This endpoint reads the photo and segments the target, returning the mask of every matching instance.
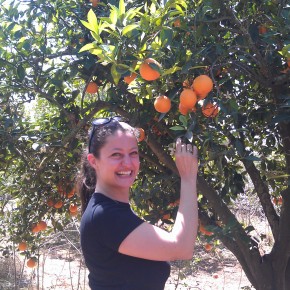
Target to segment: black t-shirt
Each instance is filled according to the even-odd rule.
[[[128,203],[118,202],[111,199],[100,193],[94,193],[82,217],[80,229],[82,250],[86,264],[89,270],[89,284],[92,290],[163,290],[167,279],[170,273],[170,267],[169,263],[161,261],[155,261],[137,258],[119,253],[118,249],[123,240],[137,227],[145,222],[135,214]]]

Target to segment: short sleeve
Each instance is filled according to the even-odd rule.
[[[99,235],[99,240],[102,245],[110,248],[114,250],[118,251],[120,245],[125,238],[137,227],[144,222],[144,221],[137,216],[131,209],[129,204],[119,203],[114,204],[103,204],[95,216],[96,221]]]

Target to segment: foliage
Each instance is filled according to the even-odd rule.
[[[153,223],[161,220],[170,225],[173,221],[166,214],[173,218],[177,208],[179,181],[175,165],[170,155],[171,145],[179,135],[198,146],[201,163],[198,184],[199,193],[200,219],[214,235],[210,239],[219,238],[238,258],[252,284],[258,289],[269,289],[263,283],[273,284],[280,289],[286,289],[284,275],[289,258],[290,214],[290,142],[290,117],[289,70],[287,60],[290,56],[290,7],[283,1],[229,1],[225,3],[219,0],[185,1],[103,1],[96,7],[85,1],[2,1],[1,5],[0,54],[1,120],[0,127],[1,141],[0,145],[1,173],[0,177],[2,221],[1,232],[16,242],[25,239],[36,245],[43,234],[33,235],[28,229],[35,222],[43,218],[50,222],[49,231],[60,229],[69,219],[68,209],[71,202],[77,202],[77,197],[60,196],[60,186],[67,193],[71,191],[79,159],[86,142],[88,124],[92,118],[112,112],[128,118],[133,126],[144,128],[146,135],[145,142],[140,142],[140,153],[144,165],[133,190],[132,196],[141,214]],[[275,243],[264,268],[260,266],[261,256],[257,245],[251,238],[251,228],[244,228],[228,208],[240,193],[247,193],[248,183],[252,184],[271,227]],[[201,74],[209,75],[214,83],[214,88],[203,101],[198,102],[197,110],[184,116],[178,110],[179,97],[185,81],[190,82]],[[148,83],[139,76],[138,69],[143,60],[150,57],[161,63],[161,78]],[[160,95],[169,96],[172,106],[167,114],[159,114],[154,109],[154,99]],[[202,114],[201,107],[208,102],[218,103],[220,110],[216,118],[207,118]],[[64,207],[57,209],[47,206],[46,199],[51,198],[64,200]],[[268,276],[268,263],[279,266],[271,282],[260,277]],[[86,94],[86,85],[93,80],[100,87],[97,94]],[[134,72],[138,77],[128,85],[122,79]],[[271,198],[283,196],[283,205],[274,205]],[[26,254],[33,254],[33,247]]]

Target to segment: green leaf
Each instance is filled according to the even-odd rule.
[[[98,23],[97,18],[95,14],[91,8],[88,13],[88,21],[92,29],[90,29],[98,33]]]
[[[121,77],[121,74],[118,73],[117,68],[115,64],[113,64],[111,68],[111,74],[114,81],[115,85],[117,85]]]
[[[185,128],[187,127],[187,120],[185,116],[181,115],[180,114],[179,119],[180,121]]]
[[[125,5],[124,0],[120,0],[119,3],[119,15],[121,15],[125,14]]]
[[[167,46],[171,44],[173,37],[173,30],[169,27],[163,27],[162,31],[161,29],[160,37],[162,44],[162,46]]]
[[[138,27],[140,26],[136,24],[130,24],[123,28],[122,33],[123,36],[125,36],[125,35]]]
[[[17,68],[17,75],[20,81],[22,82],[25,77],[25,68],[24,70],[23,66],[19,65]]]
[[[87,22],[83,20],[81,20],[81,22],[84,26],[90,30],[93,30],[93,27],[91,27],[90,23]]]
[[[112,24],[116,25],[118,18],[118,12],[116,7],[112,7],[110,14],[110,19]]]
[[[85,45],[79,50],[79,53],[93,49],[97,48],[95,47],[97,46],[93,43],[89,43]]]
[[[104,57],[103,50],[100,48],[93,48],[95,49],[91,49],[90,52],[91,54],[96,55],[103,61],[104,61]]]
[[[174,126],[169,128],[172,130],[177,131],[181,131],[185,130],[185,128],[181,126]]]

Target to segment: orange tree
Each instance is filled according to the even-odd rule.
[[[1,113],[1,152],[1,206],[3,216],[1,230],[14,242],[27,241],[34,245],[41,242],[41,235],[55,229],[60,229],[68,221],[70,204],[79,202],[75,196],[70,199],[76,167],[87,134],[88,124],[92,118],[112,112],[127,117],[131,124],[144,130],[145,138],[140,144],[140,154],[143,160],[143,168],[134,186],[132,196],[142,215],[151,222],[163,221],[169,224],[178,204],[178,175],[169,150],[178,136],[198,146],[201,163],[198,184],[201,230],[209,239],[218,238],[236,256],[255,289],[289,289],[290,285],[290,188],[290,123],[289,68],[287,62],[290,56],[289,19],[290,10],[284,1],[225,1],[215,0],[189,1],[101,1],[93,7],[91,2],[72,1],[39,1],[21,5],[13,1],[3,1],[1,36]],[[241,224],[229,207],[235,201],[240,193],[248,194],[249,184],[259,200],[273,235],[274,242],[271,251],[262,253],[260,241],[252,238],[253,226]],[[167,96],[171,102],[169,112],[159,114],[153,105],[158,96]],[[26,229],[41,220],[46,220],[49,227],[44,231],[34,234]],[[200,88],[191,83],[200,75],[208,75],[213,83]],[[184,89],[191,90],[186,105],[191,106],[180,112],[180,95]],[[98,87],[97,93],[88,93],[86,89],[92,80]],[[63,205],[59,209],[53,206],[60,198]],[[271,201],[282,198],[282,202],[275,204]],[[32,255],[33,249],[29,248],[25,254]],[[128,85],[127,77],[134,75]],[[32,101],[33,106],[23,105]],[[4,251],[10,251],[9,244]],[[145,60],[146,66],[140,69]],[[142,78],[144,69],[146,77]]]

